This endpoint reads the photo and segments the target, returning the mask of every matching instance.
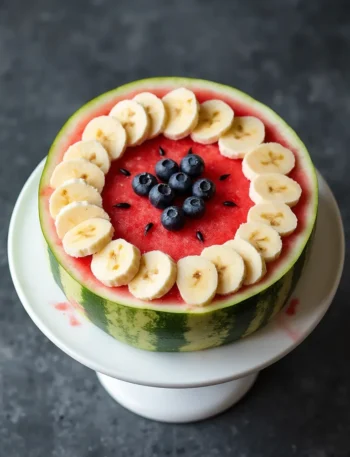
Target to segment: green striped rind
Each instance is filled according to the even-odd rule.
[[[178,352],[202,350],[227,344],[249,335],[267,324],[283,307],[288,301],[301,274],[307,257],[311,239],[299,259],[289,271],[274,284],[260,293],[241,302],[234,306],[201,313],[176,313],[132,307],[103,299],[78,283],[58,264],[49,247],[48,248],[51,270],[56,282],[61,288],[69,301],[79,304],[84,311],[85,316],[102,330],[118,340],[138,348],[151,351],[166,352]]]

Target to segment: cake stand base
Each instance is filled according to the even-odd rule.
[[[174,389],[150,387],[124,382],[99,373],[97,373],[98,378],[102,385],[111,396],[115,400],[124,407],[137,414],[146,418],[158,421],[170,423],[187,423],[203,420],[221,413],[228,409],[239,401],[250,389],[253,385],[259,373],[252,374],[227,383],[204,387],[194,388]]]

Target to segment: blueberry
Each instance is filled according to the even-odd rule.
[[[161,222],[165,229],[172,231],[176,231],[181,229],[184,227],[185,221],[184,213],[182,209],[182,208],[175,206],[170,206],[164,210],[161,216]]]
[[[189,176],[193,178],[200,176],[203,172],[205,167],[203,159],[199,156],[195,154],[189,154],[184,157],[181,162],[180,167],[181,171],[185,173]]]
[[[153,187],[157,184],[157,180],[155,176],[147,172],[136,175],[133,179],[132,183],[132,187],[135,193],[140,196],[147,196],[149,193],[152,187]]]
[[[174,193],[172,189],[166,184],[158,184],[153,187],[152,188],[149,194],[149,199],[152,205],[157,208],[162,209],[164,209],[168,207],[172,202],[174,198]]]
[[[190,193],[192,188],[192,181],[190,177],[184,173],[183,172],[179,172],[172,175],[169,180],[169,185],[177,195],[184,195]]]
[[[201,179],[197,181],[193,184],[192,190],[192,194],[197,197],[203,198],[204,200],[208,200],[212,198],[214,195],[216,191],[216,187],[214,183],[210,180],[208,179]]]
[[[171,176],[179,171],[179,167],[177,163],[171,159],[166,158],[159,161],[158,161],[155,167],[156,174],[159,179],[163,181],[168,182]]]
[[[198,197],[191,196],[186,199],[183,204],[183,209],[184,213],[187,217],[196,219],[201,217],[204,215],[205,211],[205,204],[203,199]]]

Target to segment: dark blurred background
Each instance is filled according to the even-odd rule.
[[[0,0],[0,198],[1,203],[0,228],[0,457],[177,457],[350,457],[350,428],[349,297],[348,266],[333,306],[315,332],[292,354],[263,372],[251,393],[233,409],[218,417],[199,424],[175,426],[156,423],[139,418],[112,401],[99,385],[94,373],[67,357],[45,338],[29,319],[16,296],[8,271],[6,244],[9,219],[18,193],[33,169],[45,155],[55,135],[67,118],[86,101],[105,91],[132,80],[157,75],[181,75],[209,79],[235,86],[269,105],[291,124],[308,146],[315,164],[332,187],[341,208],[347,233],[350,228],[349,200],[350,106],[350,0],[240,0],[29,0]]]

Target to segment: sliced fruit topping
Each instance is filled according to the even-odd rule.
[[[219,140],[220,136],[224,134],[231,127],[234,117],[234,113],[231,107],[223,101],[214,99],[206,101],[200,105],[198,124],[191,134],[192,141],[202,144],[212,144]]]
[[[181,160],[180,167],[181,171],[189,176],[189,177],[194,178],[198,177],[204,172],[205,166],[203,159],[199,156],[195,154],[191,153],[193,154],[188,154]]]
[[[233,249],[226,245],[213,245],[203,250],[201,255],[211,261],[216,267],[218,274],[218,285],[216,293],[220,295],[224,295],[235,292],[242,286],[245,276],[245,265],[241,256]]]
[[[140,266],[141,254],[139,249],[121,238],[116,240],[112,241],[100,251],[94,255],[91,264],[91,270],[95,277],[104,284],[109,287],[116,287],[126,285],[134,278],[138,271]]]
[[[218,287],[218,274],[215,266],[211,261],[204,257],[200,256],[190,256],[182,258],[178,261],[177,268],[178,269],[176,282],[182,299],[189,305],[203,306],[209,304],[215,295]]]
[[[242,239],[248,242],[255,247],[255,249],[259,252],[266,262],[272,261],[279,257],[282,249],[282,243],[281,238],[277,231],[265,224],[257,222],[250,222],[241,224],[235,235],[235,239]]]
[[[212,198],[215,194],[216,190],[216,186],[215,185],[211,180],[205,178],[197,181],[193,184],[192,190],[192,194],[196,197],[201,198],[204,200],[208,200]]]
[[[245,154],[253,149],[262,143],[265,137],[265,128],[263,123],[258,118],[250,116],[246,116],[242,117],[235,117],[231,128],[222,136],[220,138],[218,143],[220,152],[223,156],[234,159],[243,158]]]
[[[152,205],[157,208],[160,209],[164,209],[168,207],[173,202],[174,198],[174,193],[172,189],[166,184],[158,184],[152,188],[149,194],[149,199]]]
[[[103,173],[106,174],[108,173],[111,164],[109,156],[106,150],[102,145],[102,144],[95,140],[90,140],[88,141],[80,141],[70,146],[64,156],[63,160],[65,161],[75,159],[83,158],[91,162],[100,168]]]
[[[272,173],[279,173],[285,175],[289,173],[295,166],[295,158],[293,152],[277,143],[266,143],[259,146],[255,149],[247,153],[244,158],[242,164],[242,169],[243,173],[247,179],[251,180],[261,174]]]
[[[71,256],[76,258],[85,257],[94,254],[104,248],[109,243],[113,236],[114,230],[112,224],[107,220],[99,218],[91,218],[82,222],[67,232],[63,239],[63,246],[66,253]]]
[[[183,204],[183,209],[185,216],[190,217],[188,218],[198,219],[202,217],[204,215],[205,211],[205,204],[203,199],[198,197],[191,196],[186,199]]]
[[[257,250],[251,244],[246,241],[242,239],[236,238],[236,239],[227,241],[224,245],[228,246],[236,251],[243,259],[245,264],[246,270],[245,278],[243,284],[248,286],[254,284],[260,280],[264,276],[266,272],[266,267],[265,262],[263,258]]]
[[[82,179],[74,179],[67,181],[56,189],[50,197],[50,212],[51,216],[55,219],[59,212],[66,206],[73,202],[80,201],[86,201],[94,205],[102,207],[102,198],[100,194],[97,190]]]
[[[87,160],[82,158],[62,162],[56,167],[52,174],[50,182],[51,187],[55,189],[59,187],[67,181],[73,179],[82,179],[95,188],[101,193],[105,183],[105,176],[101,169]]]
[[[155,167],[155,171],[158,178],[163,181],[168,182],[171,176],[179,171],[179,166],[174,160],[166,158],[159,161],[158,161]]]
[[[146,300],[150,300],[163,297],[172,288],[176,280],[176,276],[177,270],[176,265],[169,256],[160,251],[151,251],[142,255],[139,270],[137,274],[129,284],[129,290],[132,295],[139,299]]]
[[[281,236],[285,236],[289,235],[296,229],[297,225],[297,218],[293,212],[290,207],[283,203],[260,203],[250,208],[247,218],[248,222],[257,222],[266,224],[270,226],[278,232]]]
[[[166,113],[164,105],[162,101],[158,97],[151,93],[147,92],[137,94],[134,98],[134,100],[143,106],[149,118],[149,123],[148,138],[150,139],[155,137],[162,133],[164,129],[166,121]]]
[[[179,172],[172,175],[169,180],[169,185],[175,193],[177,195],[178,195],[182,196],[190,193],[192,188],[192,181],[190,177],[184,173],[183,172]]]
[[[302,191],[300,185],[295,181],[287,176],[276,173],[258,175],[250,184],[249,196],[255,204],[266,202],[275,202],[284,203],[291,207],[295,206],[299,201]]]
[[[136,175],[133,179],[132,183],[132,187],[135,193],[140,196],[148,196],[150,191],[157,183],[158,182],[155,176],[147,172]]]
[[[175,140],[182,139],[189,135],[196,126],[198,121],[199,105],[193,92],[184,88],[178,88],[165,95],[162,99],[167,113],[167,122],[163,133],[165,137]]]
[[[82,140],[96,140],[100,142],[107,151],[111,160],[119,159],[124,153],[126,146],[126,131],[118,120],[109,116],[100,116],[91,120],[87,125],[82,135]]]
[[[175,206],[168,206],[163,212],[161,216],[161,222],[164,228],[170,231],[177,231],[183,228],[185,224],[185,217],[182,208]]]
[[[100,207],[89,203],[85,201],[81,202],[73,202],[63,208],[58,214],[55,222],[57,233],[60,239],[64,237],[67,232],[84,221],[93,218],[100,218],[104,219],[109,220],[108,214]]]
[[[134,100],[124,100],[117,103],[112,109],[109,116],[118,120],[125,129],[127,137],[127,146],[135,146],[140,144],[147,138],[149,125],[149,119],[143,106]]]

